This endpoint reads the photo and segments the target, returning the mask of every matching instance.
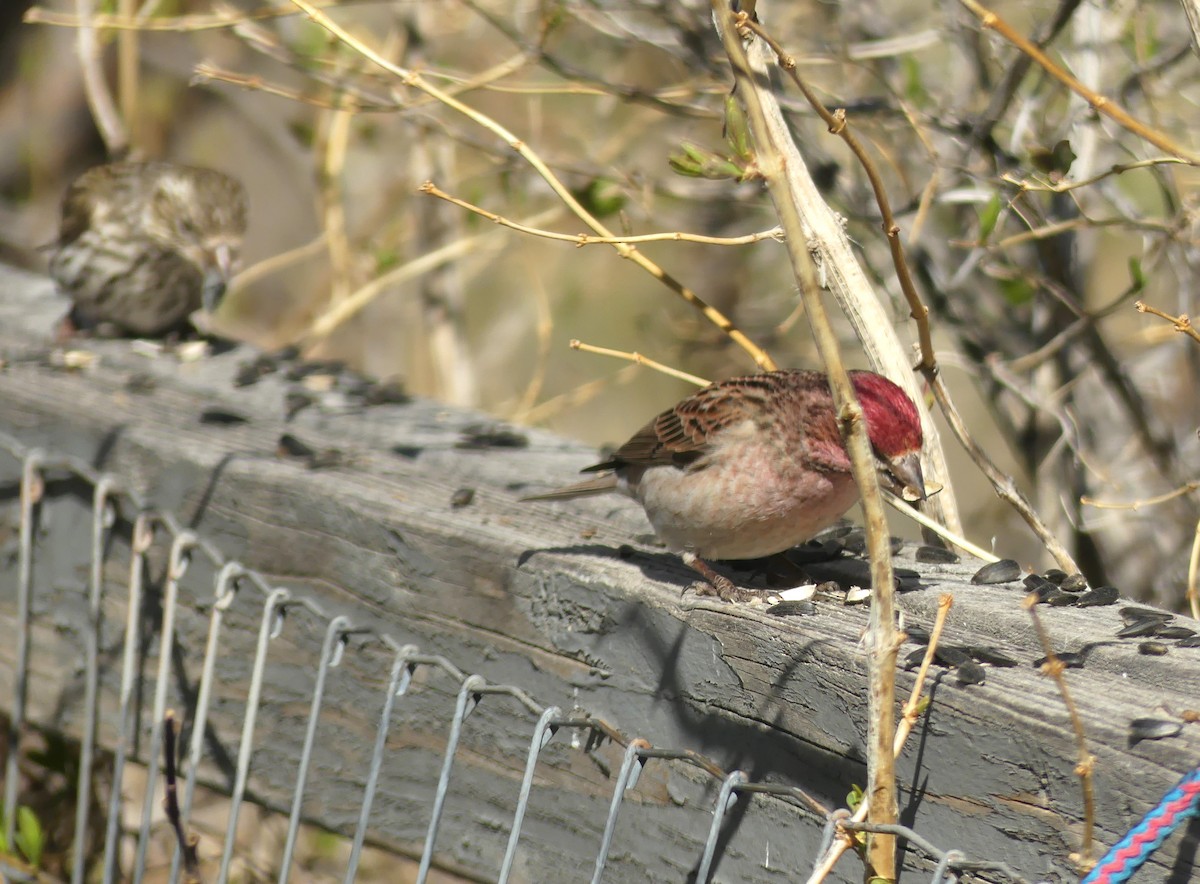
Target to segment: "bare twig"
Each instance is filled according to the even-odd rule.
[[[1107,116],[1124,128],[1170,154],[1178,157],[1193,165],[1200,164],[1200,158],[1189,150],[1177,145],[1164,134],[1135,119],[1110,99],[1091,90],[1050,59],[1042,50],[1014,29],[994,12],[974,0],[959,0],[963,5],[980,19],[981,24],[984,28],[993,30],[1038,64],[1049,74],[1085,100],[1096,111]]]
[[[998,467],[969,433],[962,419],[947,392],[941,376],[932,379],[931,389],[947,421],[972,458],[988,478],[999,497],[1007,502],[1017,510],[1061,568],[1069,573],[1078,573],[1080,569],[1070,554],[1039,517],[1026,497],[1017,487],[1015,481]]]
[[[1170,491],[1153,497],[1124,502],[1099,500],[1088,496],[1081,497],[1081,502],[1085,505],[1101,509],[1138,510],[1143,507],[1154,506],[1186,495],[1200,488],[1200,480],[1194,480]]]
[[[940,596],[935,622],[930,634],[929,642],[893,742],[893,756],[898,758],[917,720],[928,704],[921,696],[928,670],[933,660],[948,613],[953,603],[953,596],[947,593]],[[855,844],[854,838],[839,826],[837,838],[831,842],[808,879],[806,884],[820,884],[832,870],[841,856]],[[853,815],[849,817],[848,822],[861,822],[866,818],[869,808],[869,796],[865,796]]]
[[[666,375],[688,382],[700,387],[708,386],[710,381],[660,363],[636,352],[623,351],[591,345],[573,338],[569,343],[570,349],[627,360],[647,367]]]
[[[999,561],[999,557],[972,543],[967,539],[948,530],[895,495],[884,489],[884,500],[895,509],[948,542],[974,556],[987,562]]]
[[[1185,314],[1174,316],[1141,301],[1137,301],[1134,306],[1141,313],[1149,313],[1166,320],[1174,326],[1176,331],[1186,334],[1200,344],[1200,332],[1194,328],[1189,317]]]
[[[1083,833],[1078,861],[1085,871],[1093,864],[1091,857],[1094,817],[1094,801],[1093,778],[1095,759],[1088,750],[1083,724],[1069,691],[1065,675],[1066,666],[1055,654],[1048,634],[1037,613],[1038,598],[1036,593],[1029,593],[1023,603],[1031,617],[1045,654],[1046,660],[1041,671],[1055,680],[1066,707],[1074,731],[1079,758],[1075,771],[1080,776],[1083,794],[1084,810]]]
[[[1173,164],[1191,165],[1187,160],[1173,157],[1157,157],[1131,162],[1114,164],[1107,170],[1081,180],[1073,181],[1064,180],[1057,182],[1035,182],[1019,178],[1009,172],[1001,176],[1002,180],[1017,187],[1023,192],[1042,192],[1061,193],[1093,185],[1109,177],[1133,170]]]
[[[92,24],[93,12],[93,0],[76,0],[77,19],[80,23],[76,43],[85,93],[90,111],[110,156],[116,158],[124,155],[129,146],[129,134],[119,115],[101,65],[100,51],[95,29]]]
[[[164,811],[176,837],[183,863],[185,884],[200,884],[201,880],[197,847],[199,839],[195,834],[189,834],[183,822],[178,801],[176,759],[177,723],[174,711],[169,709],[165,715],[163,731],[163,753],[165,772],[165,795],[163,801]]]
[[[505,227],[542,238],[571,243],[579,247],[596,244],[626,244],[668,241],[677,241],[730,246],[751,244],[768,240],[783,241],[783,230],[778,226],[762,231],[735,237],[716,237],[675,231],[662,233],[611,237],[603,237],[586,234],[569,234],[535,228],[515,222],[481,207],[454,196],[442,190],[431,181],[426,181],[417,189],[422,193],[444,200]]]
[[[872,822],[892,825],[898,820],[892,746],[894,738],[894,678],[898,639],[895,628],[894,582],[888,529],[872,455],[861,408],[842,361],[838,340],[823,306],[814,262],[807,245],[802,214],[786,176],[784,144],[768,124],[760,93],[765,91],[743,47],[733,12],[725,0],[713,0],[714,19],[733,70],[737,91],[746,107],[746,117],[756,150],[756,162],[766,182],[786,237],[785,242],[821,360],[829,375],[843,439],[850,457],[853,475],[860,492],[870,558],[873,599],[870,612],[868,669],[869,673],[868,774],[866,793]],[[895,880],[896,838],[887,834],[870,837],[867,849],[868,874],[888,880]],[[744,12],[737,16],[739,24],[749,20]]]
[[[1200,620],[1200,582],[1200,521],[1198,521],[1195,529],[1193,543],[1189,559],[1186,597],[1189,603],[1191,614],[1194,619]]]

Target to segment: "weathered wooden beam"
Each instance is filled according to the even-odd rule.
[[[760,607],[714,602],[685,592],[694,575],[647,539],[648,527],[636,506],[615,498],[549,505],[519,503],[519,494],[570,479],[595,453],[540,431],[521,431],[525,446],[462,447],[489,418],[428,401],[366,407],[337,390],[287,420],[286,394],[296,386],[277,371],[248,387],[234,387],[235,374],[256,355],[242,347],[193,363],[141,355],[127,342],[85,342],[98,359],[86,370],[66,370],[50,358],[49,330],[64,308],[44,280],[5,270],[0,277],[0,430],[28,446],[77,456],[119,480],[239,561],[361,625],[449,658],[462,670],[526,689],[540,704],[583,709],[656,746],[692,749],[758,780],[799,785],[834,807],[864,778],[866,667],[859,641],[866,611],[822,601],[813,616],[776,618]],[[1041,654],[1017,583],[992,588],[968,583],[979,562],[948,566],[917,564],[909,547],[896,562],[920,574],[919,586],[899,597],[909,622],[930,625],[940,593],[956,596],[945,641],[999,648],[1022,663],[1018,668],[988,668],[986,685],[962,686],[938,669],[931,704],[900,762],[903,821],[941,848],[1008,863],[1028,878],[1072,878],[1068,854],[1078,849],[1081,803],[1074,743],[1059,693],[1031,664]],[[1067,675],[1097,761],[1097,838],[1110,845],[1200,756],[1200,732],[1129,747],[1128,724],[1136,717],[1197,707],[1200,649],[1173,649],[1165,658],[1140,655],[1136,640],[1117,640],[1118,608],[1042,608],[1042,616],[1060,650],[1091,649],[1084,668]],[[80,732],[80,633],[86,619],[90,489],[75,482],[50,482],[37,554],[31,716],[40,726]],[[489,695],[466,721],[437,848],[444,864],[487,879],[496,875],[533,727],[529,712],[512,699]],[[518,869],[526,881],[587,880],[599,842],[622,749],[609,744],[585,755],[563,732],[544,751],[521,841]],[[336,830],[352,832],[393,653],[370,636],[352,636],[345,660],[331,672],[306,795],[305,817]],[[682,880],[693,870],[707,830],[716,783],[692,767],[653,760],[621,812],[606,880]],[[374,813],[373,840],[409,852],[420,852],[458,683],[424,668],[397,705]],[[270,648],[248,794],[282,809],[289,805],[325,623],[294,608]],[[822,826],[773,798],[743,800],[725,822],[716,880],[794,881],[814,860]],[[238,750],[263,596],[243,586],[226,615],[203,769],[205,781],[228,789]],[[181,582],[171,705],[187,713],[195,701],[212,603],[212,570],[199,556]],[[128,540],[118,530],[106,579],[100,743],[114,745]],[[11,663],[15,629],[15,502],[20,463],[0,452],[4,502],[0,654]],[[146,759],[161,600],[153,586],[144,609],[138,756]],[[1150,877],[1186,881],[1196,846],[1176,837],[1154,856]],[[276,452],[286,432],[317,450],[341,452],[320,470]],[[12,703],[11,664],[0,671],[0,708]],[[834,877],[856,881],[861,870],[847,859]],[[899,674],[901,694],[911,688],[912,674]]]

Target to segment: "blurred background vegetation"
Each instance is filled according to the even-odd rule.
[[[107,0],[93,5],[104,75],[119,99],[134,149],[146,156],[209,165],[240,176],[250,191],[251,219],[242,277],[218,316],[221,331],[269,348],[300,342],[310,356],[341,359],[374,377],[401,377],[411,390],[596,442],[619,441],[690,389],[682,381],[566,347],[568,339],[632,351],[712,379],[754,370],[745,354],[656,281],[604,245],[578,246],[520,233],[417,191],[423,182],[512,220],[573,235],[584,229],[521,157],[476,123],[372,65],[283,1]],[[1147,501],[1197,476],[1200,345],[1132,306],[1139,298],[1173,315],[1191,312],[1196,288],[1196,171],[1191,165],[1152,161],[1164,152],[1103,117],[990,31],[960,4],[759,2],[758,14],[830,107],[843,107],[882,171],[933,326],[944,371],[976,437],[1019,481],[1094,583],[1179,606],[1200,511],[1191,493],[1136,510],[1098,508],[1080,500]],[[516,132],[609,226],[633,234],[676,231],[731,237],[771,229],[776,223],[762,183],[682,177],[667,162],[684,141],[723,152],[723,104],[733,82],[705,3],[649,0],[403,0],[320,4],[358,39]],[[71,177],[107,157],[85,98],[74,25],[92,2],[9,0],[0,11],[0,232],[6,258],[44,267],[35,247],[55,238],[58,199]],[[1173,0],[1108,4],[1005,1],[994,8],[1082,82],[1181,145],[1195,145],[1200,63],[1183,5]],[[661,242],[639,248],[728,316],[783,366],[816,365],[783,247],[770,239],[740,246]],[[906,339],[913,337],[873,198],[860,168],[794,91],[780,84],[797,142]],[[1031,535],[944,433],[968,536],[1034,568],[1049,564]],[[366,285],[378,292],[326,336],[310,334],[326,311],[351,303]],[[862,365],[847,329],[844,350]]]

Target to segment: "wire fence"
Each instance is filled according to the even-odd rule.
[[[264,689],[268,660],[291,615],[304,614],[322,637],[302,725],[304,733],[288,806],[286,838],[274,877],[285,882],[295,867],[302,821],[312,818],[309,778],[332,672],[344,667],[347,655],[386,650],[361,664],[379,671],[378,721],[361,789],[343,881],[356,879],[365,843],[388,838],[378,831],[373,808],[386,766],[389,733],[405,724],[406,700],[436,677],[450,680],[452,705],[432,801],[412,811],[428,814],[415,880],[424,883],[439,857],[438,844],[465,721],[485,697],[504,698],[533,723],[515,807],[501,827],[508,836],[494,880],[523,880],[515,869],[530,797],[544,765],[544,751],[556,734],[569,734],[568,750],[587,752],[605,740],[623,748],[594,857],[584,858],[592,882],[622,880],[610,865],[622,810],[637,793],[641,771],[654,762],[687,766],[711,783],[710,819],[690,880],[709,882],[718,856],[723,822],[734,807],[756,795],[793,807],[796,826],[825,826],[818,864],[838,828],[895,832],[933,865],[935,884],[963,871],[985,871],[1015,881],[1023,880],[1003,863],[972,862],[960,851],[943,851],[907,828],[854,824],[797,786],[757,782],[744,770],[726,771],[696,751],[657,747],[644,738],[630,738],[583,710],[544,706],[519,686],[490,683],[484,675],[462,671],[451,659],[376,631],[370,611],[334,613],[310,593],[271,584],[263,575],[225,556],[214,543],[182,525],[173,514],[154,510],[116,476],[96,470],[79,458],[24,446],[16,439],[0,432],[0,448],[20,469],[16,563],[16,621],[15,650],[3,792],[5,845],[14,844],[18,808],[24,801],[20,761],[38,676],[31,664],[38,594],[63,574],[41,563],[57,540],[48,532],[46,506],[51,492],[84,499],[90,547],[76,557],[87,562],[82,588],[87,610],[82,635],[82,705],[75,720],[80,736],[69,880],[144,880],[152,833],[164,824],[154,813],[160,792],[159,751],[171,696],[182,697],[186,724],[181,813],[185,827],[191,818],[200,772],[215,754],[209,715],[235,691],[245,706],[237,748],[219,781],[228,796],[228,815],[219,863],[210,879],[224,883],[234,867],[240,813],[253,794],[247,783],[263,745],[256,738],[257,718],[266,703],[302,704],[299,697],[273,698]],[[176,641],[180,611],[195,611],[195,603],[181,598],[181,580],[197,567],[208,574],[207,628],[198,677],[188,675],[198,661],[181,659]],[[232,629],[258,628],[254,655],[243,678],[217,674]],[[121,786],[126,766],[135,757],[146,763],[146,782],[136,827],[124,828],[129,812]],[[107,808],[98,807],[97,753],[110,753]],[[115,733],[100,726],[100,702],[110,687],[115,694]],[[146,635],[145,607],[150,593],[159,593],[155,632]],[[0,860],[10,880],[33,879],[11,862]],[[166,557],[161,583],[149,576],[155,555]],[[176,846],[169,881],[181,878],[181,851]],[[99,817],[104,836],[98,845],[88,841]],[[124,630],[110,635],[109,626],[123,615]],[[147,679],[140,675],[156,656],[156,671]],[[784,877],[794,881],[803,870],[792,868]],[[122,839],[137,847],[122,854]]]

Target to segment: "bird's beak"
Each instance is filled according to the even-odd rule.
[[[225,244],[218,244],[211,251],[212,265],[204,275],[202,294],[202,306],[204,311],[210,314],[214,312],[221,302],[233,273],[233,264],[234,260],[231,248]]]
[[[891,490],[907,501],[911,502],[927,499],[919,452],[915,451],[888,461],[884,473],[885,484],[889,485]]]

